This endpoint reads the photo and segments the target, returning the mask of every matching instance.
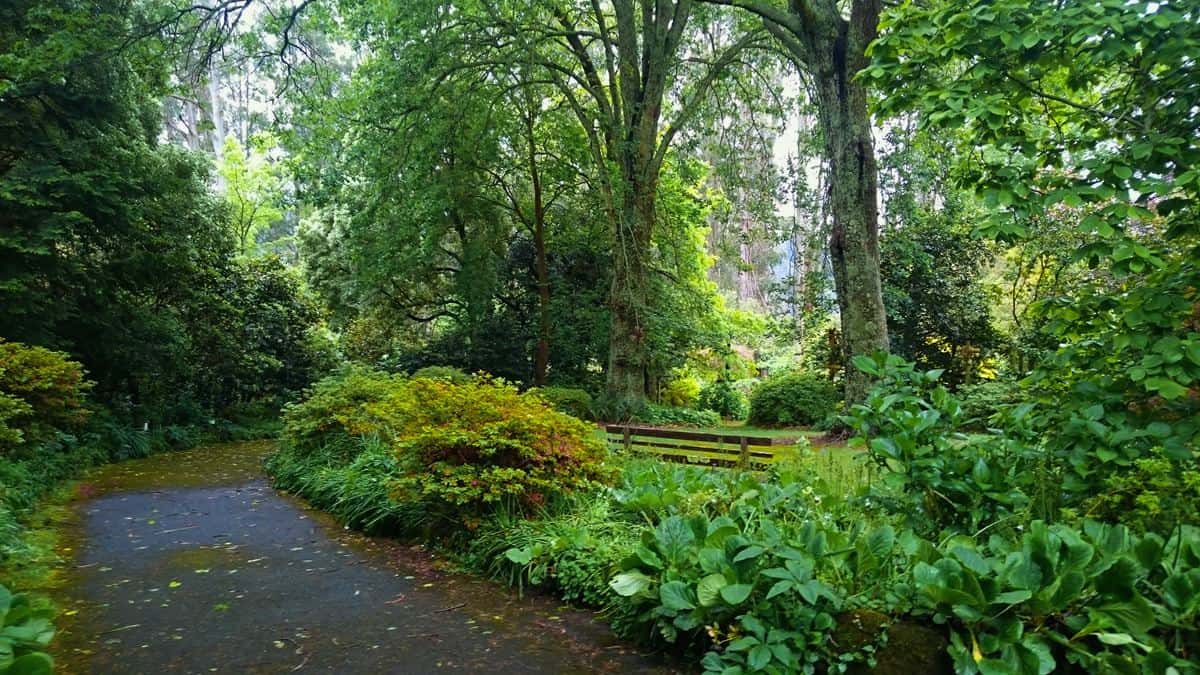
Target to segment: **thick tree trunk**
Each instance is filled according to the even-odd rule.
[[[865,399],[868,383],[867,378],[849,363],[852,356],[888,350],[888,342],[885,308],[882,301],[878,236],[877,173],[865,90],[850,79],[853,75],[844,68],[838,68],[817,83],[821,123],[829,166],[832,227],[829,245],[843,336],[844,355],[846,362],[845,399],[848,404]]]
[[[655,188],[630,189],[623,199],[623,207],[614,225],[613,254],[613,276],[610,294],[611,328],[607,388],[609,392],[619,397],[636,401],[643,401],[647,395],[646,386],[645,310],[649,303],[649,280],[644,257],[648,253],[655,214]]]

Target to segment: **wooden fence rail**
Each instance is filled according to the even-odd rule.
[[[764,468],[774,462],[780,449],[796,445],[798,438],[778,438],[692,431],[628,425],[605,425],[606,438],[611,445],[619,447],[628,452],[638,451],[656,455],[665,460],[685,463],[746,469],[755,468]]]

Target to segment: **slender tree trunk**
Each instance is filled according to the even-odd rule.
[[[528,130],[529,154],[533,201],[533,235],[535,254],[535,269],[538,292],[538,337],[535,354],[534,371],[534,386],[542,386],[546,384],[549,361],[550,341],[550,309],[551,291],[546,249],[545,230],[545,210],[541,180],[534,143],[532,119]]]

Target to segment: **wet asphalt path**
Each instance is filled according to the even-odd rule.
[[[125,675],[175,673],[540,673],[669,672],[616,641],[590,614],[562,607],[547,598],[519,598],[503,587],[452,571],[423,550],[346,531],[324,515],[269,487],[259,469],[269,443],[222,444],[102,468],[81,484],[73,543],[77,558],[63,600],[62,632],[54,648],[63,673],[119,673]]]

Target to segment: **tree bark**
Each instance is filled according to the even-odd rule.
[[[832,220],[829,246],[843,337],[843,355],[845,362],[845,400],[848,404],[864,400],[869,386],[869,379],[850,363],[852,356],[889,350],[886,319],[881,289],[879,246],[877,172],[866,92],[853,78],[866,55],[847,55],[844,33],[830,44],[828,54],[834,57],[813,73],[829,174],[829,192]]]
[[[849,17],[843,15],[839,0],[791,0],[785,9],[765,0],[704,0],[713,4],[736,6],[756,15],[811,78],[829,173],[829,195],[832,224],[830,251],[843,336],[843,356],[846,362],[845,400],[848,405],[864,399],[870,382],[849,363],[853,356],[889,350],[880,276],[877,171],[865,88],[853,78],[868,64],[866,49],[877,34],[881,0],[852,0]]]
[[[534,254],[535,252],[535,271],[538,294],[538,338],[535,351],[533,380],[535,386],[540,387],[546,385],[549,362],[550,338],[550,311],[551,291],[546,248],[545,229],[545,208],[542,185],[536,150],[534,114],[531,107],[528,112],[527,123],[528,158],[530,170],[533,203],[532,208]]]
[[[644,255],[648,252],[655,218],[656,186],[627,186],[622,201],[622,208],[614,221],[613,246],[613,274],[610,295],[611,328],[607,387],[609,392],[623,398],[640,401],[646,398],[646,356],[644,314],[649,302],[649,279]]]

